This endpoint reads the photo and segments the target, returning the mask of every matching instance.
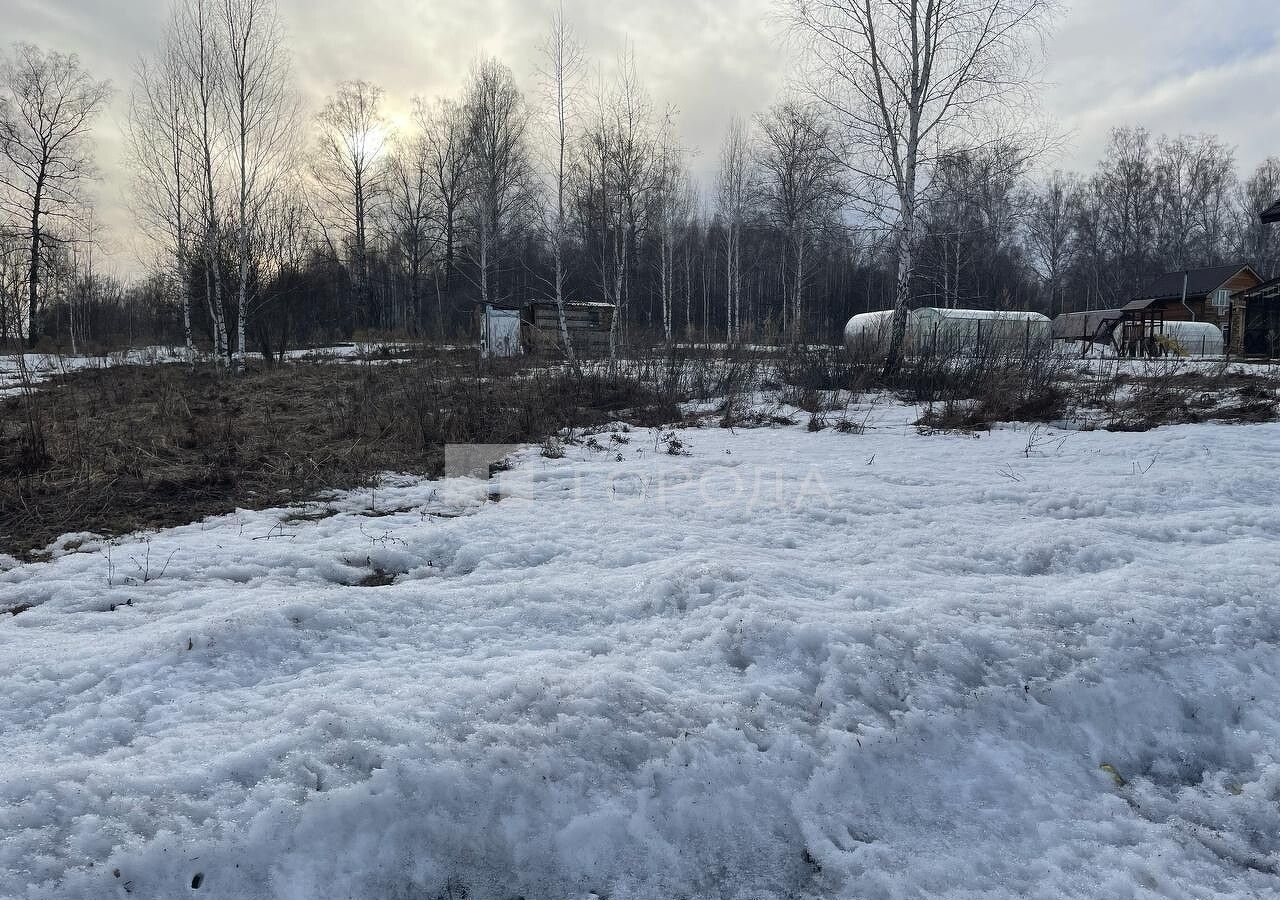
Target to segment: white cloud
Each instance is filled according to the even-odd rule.
[[[1140,124],[1157,133],[1214,133],[1237,148],[1240,165],[1247,168],[1280,151],[1276,138],[1280,127],[1280,3],[1260,0],[1076,0],[1049,47],[1045,108],[1072,136],[1071,147],[1061,163],[1068,168],[1088,169],[1102,153],[1109,129],[1122,124]]]
[[[1142,123],[1156,132],[1213,132],[1237,147],[1240,164],[1247,169],[1280,148],[1280,4],[1270,0],[1074,0],[1048,46],[1044,109],[1072,138],[1057,166],[1090,169],[1102,151],[1110,127]],[[558,0],[279,0],[292,37],[298,76],[312,110],[339,80],[364,77],[385,87],[392,117],[405,115],[412,95],[438,96],[459,91],[470,62],[481,53],[497,55],[509,64],[528,91],[535,88],[536,45]],[[597,62],[609,66],[626,41],[633,45],[638,66],[658,108],[676,107],[685,144],[698,153],[694,169],[705,181],[711,177],[721,136],[731,115],[748,116],[766,107],[784,87],[788,71],[774,0],[566,0],[566,8]],[[120,138],[133,62],[158,41],[166,16],[167,0],[10,0],[0,8],[0,34],[79,54],[96,74],[113,79],[120,91],[100,126],[103,217],[116,236],[116,254],[123,266],[132,257]]]

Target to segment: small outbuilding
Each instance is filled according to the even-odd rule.
[[[491,304],[485,306],[480,314],[480,327],[481,335],[480,350],[482,358],[511,357],[519,355],[523,350],[521,335],[521,317],[519,309],[503,308]]]
[[[534,300],[519,306],[487,305],[477,311],[481,355],[486,358],[515,356],[526,353],[552,357],[564,354],[557,304],[551,300]],[[586,358],[609,356],[610,336],[615,308],[611,303],[571,301],[565,304],[565,323],[576,356]]]
[[[613,304],[605,302],[573,301],[565,303],[565,323],[575,356],[583,358],[607,357],[610,352],[610,335],[616,309]],[[552,300],[538,300],[528,303],[524,309],[526,345],[530,352],[550,356],[563,355],[565,349],[562,344],[557,303]]]

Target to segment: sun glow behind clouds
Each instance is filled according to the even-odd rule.
[[[1280,131],[1280,106],[1271,87],[1280,80],[1280,2],[1265,0],[1070,0],[1060,28],[1049,40],[1044,109],[1072,139],[1057,167],[1086,171],[1094,165],[1112,126],[1141,123],[1156,132],[1212,132],[1236,147],[1242,171],[1279,149],[1273,136]],[[411,131],[411,98],[457,97],[476,56],[490,53],[508,64],[531,99],[537,92],[537,47],[557,0],[362,0],[277,0],[289,31],[308,124],[325,99],[343,79],[366,79],[385,88],[384,127],[367,141],[380,140],[389,152],[396,136]],[[787,85],[788,59],[775,14],[783,0],[564,0],[565,12],[586,43],[592,61],[607,69],[628,41],[658,111],[674,106],[682,142],[693,153],[693,172],[705,186],[713,182],[720,142],[732,115],[748,118],[767,107]],[[0,3],[0,36],[80,54],[89,69],[117,85],[112,110],[99,121],[100,207],[115,268],[126,275],[142,264],[136,225],[127,205],[128,179],[122,159],[120,131],[125,119],[134,61],[159,42],[170,0],[5,0]]]

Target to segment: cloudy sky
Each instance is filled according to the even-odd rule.
[[[1067,9],[1048,47],[1044,110],[1070,138],[1056,166],[1086,170],[1096,161],[1110,128],[1121,123],[1144,125],[1156,132],[1213,132],[1235,147],[1241,167],[1250,168],[1269,155],[1280,155],[1280,0],[1064,0]],[[558,0],[278,0],[291,35],[298,77],[312,111],[336,82],[357,77],[374,81],[386,88],[391,116],[404,115],[412,95],[435,96],[456,94],[470,61],[483,52],[505,59],[530,90],[535,84],[536,47]],[[643,78],[657,103],[676,107],[685,144],[698,152],[693,165],[700,176],[710,172],[728,118],[747,117],[767,106],[786,86],[789,68],[774,14],[777,0],[565,0],[566,10],[595,60],[608,65],[630,40]],[[0,5],[0,35],[78,54],[93,72],[117,85],[115,103],[99,125],[103,179],[100,202],[118,269],[127,270],[135,255],[120,163],[120,133],[133,64],[159,41],[169,0],[4,0]]]

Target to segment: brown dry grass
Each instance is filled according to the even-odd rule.
[[[70,373],[25,394],[0,400],[0,551],[31,559],[58,536],[75,531],[112,536],[140,529],[172,526],[240,508],[260,508],[291,503],[324,491],[366,485],[388,470],[433,476],[441,472],[445,442],[504,443],[537,442],[565,427],[582,427],[621,417],[647,425],[679,419],[679,411],[660,385],[640,374],[602,368],[578,374],[509,364],[482,368],[472,360],[434,357],[378,365],[306,362],[256,369],[234,378],[212,369],[170,365],[108,368]]]

